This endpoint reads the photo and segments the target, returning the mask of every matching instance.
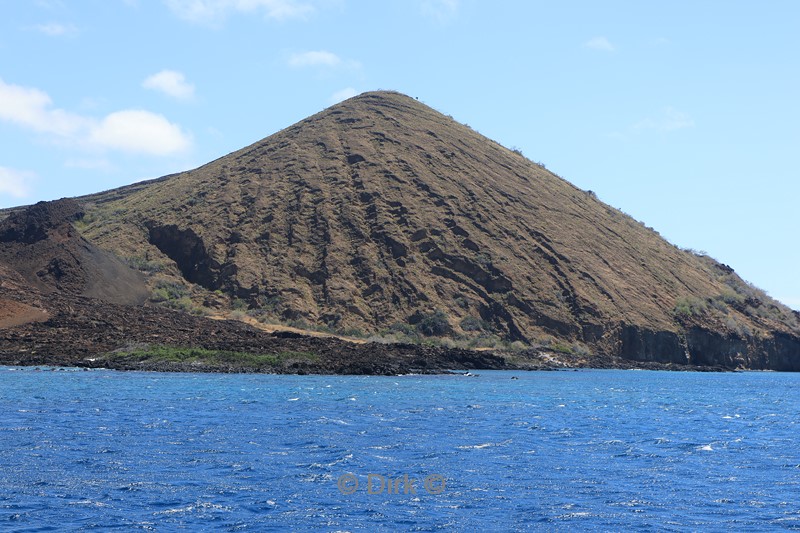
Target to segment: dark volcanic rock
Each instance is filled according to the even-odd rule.
[[[83,216],[81,204],[74,199],[63,199],[52,202],[40,202],[26,209],[14,212],[8,217],[0,222],[0,242],[5,243],[32,244],[46,239],[51,232],[64,225]]]
[[[25,210],[16,212],[0,222],[0,264],[22,276],[34,288],[45,293],[57,292],[78,296],[88,296],[115,303],[142,304],[148,294],[143,276],[123,263],[112,253],[105,251],[83,238],[73,226],[71,222],[83,216],[79,203],[70,198],[53,202],[41,202]]]
[[[634,326],[624,325],[622,329],[620,336],[622,346],[620,352],[624,356],[639,361],[650,361],[664,363],[689,364],[687,348],[685,344],[675,332],[669,331],[655,331],[645,328],[641,328]],[[707,361],[699,364],[714,365],[716,361]]]
[[[371,374],[390,375],[408,373],[436,373],[456,369],[496,369],[515,368],[502,357],[491,353],[407,345],[357,344],[333,338],[317,338],[298,335],[272,335],[237,321],[212,320],[152,306],[133,306],[109,304],[95,299],[52,294],[36,303],[45,308],[49,314],[34,322],[0,328],[0,364],[19,365],[67,365],[112,368],[123,370],[238,372],[254,372],[341,374]],[[135,350],[150,347],[193,347],[214,351],[262,354],[300,353],[314,356],[308,360],[290,358],[274,366],[256,368],[244,361],[210,364],[183,362],[146,361],[108,356],[115,351]],[[19,295],[0,287],[0,308]]]

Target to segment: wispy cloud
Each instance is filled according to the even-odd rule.
[[[24,198],[30,194],[30,183],[36,176],[33,172],[22,171],[0,166],[0,195],[8,195],[14,198]]]
[[[350,98],[355,96],[360,93],[355,89],[351,87],[348,87],[333,93],[329,99],[332,104],[338,103],[342,101]]]
[[[50,11],[62,10],[66,8],[63,0],[35,0],[34,4],[39,8]]]
[[[605,37],[600,36],[591,39],[584,43],[585,47],[590,49],[609,52],[615,51],[616,47]]]
[[[170,122],[161,115],[144,110],[120,110],[99,119],[70,112],[55,107],[48,94],[38,89],[9,84],[0,79],[0,120],[12,123],[24,129],[50,136],[56,140],[93,150],[115,150],[146,155],[163,156],[183,152],[191,146],[191,137],[177,125]]]
[[[177,99],[184,100],[189,100],[193,98],[195,89],[194,85],[187,81],[184,74],[180,72],[171,70],[163,70],[148,77],[141,83],[144,88],[158,91]]]
[[[692,117],[687,113],[671,107],[667,107],[662,110],[660,114],[654,117],[649,117],[633,125],[633,129],[637,131],[648,130],[652,130],[664,132],[669,132],[694,127],[695,123]]]
[[[447,22],[457,15],[459,8],[459,0],[422,0],[420,7],[423,15],[440,22]]]
[[[319,68],[343,68],[358,69],[362,65],[357,61],[344,59],[334,53],[324,50],[319,50],[315,51],[310,51],[294,53],[289,56],[286,63],[291,67],[298,68],[314,67]]]
[[[314,11],[314,7],[309,3],[297,0],[165,0],[166,5],[180,18],[189,22],[207,25],[218,25],[232,12],[247,13],[261,12],[266,18],[281,20],[293,18],[303,18]]]
[[[45,35],[52,37],[64,37],[77,35],[79,31],[77,27],[71,24],[64,24],[56,22],[50,22],[45,24],[41,24],[31,27],[35,30]]]
[[[318,51],[310,51],[299,53],[295,53],[290,56],[288,61],[289,66],[296,67],[311,67],[318,66],[335,67],[342,64],[342,59],[334,53],[322,50]]]

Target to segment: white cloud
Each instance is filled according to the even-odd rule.
[[[71,135],[87,126],[88,120],[81,116],[58,109],[52,108],[52,102],[49,96],[44,92],[34,88],[29,88],[5,83],[0,78],[0,120],[5,120],[38,132],[67,136]]]
[[[193,98],[195,89],[194,85],[186,81],[184,74],[180,72],[171,70],[163,70],[148,77],[142,83],[143,88],[159,91],[178,99],[187,100]]]
[[[63,24],[55,22],[49,22],[51,23],[37,25],[32,28],[48,36],[54,37],[69,36],[77,34],[78,30],[73,24]]]
[[[459,0],[423,0],[421,4],[421,10],[424,15],[439,21],[440,22],[445,22],[453,18],[457,14],[459,7]]]
[[[348,87],[334,93],[330,98],[331,103],[335,104],[355,96],[360,93],[357,90],[351,87]]]
[[[0,166],[0,195],[9,195],[15,198],[21,198],[26,197],[30,193],[29,182],[36,177],[34,173],[25,171],[20,171],[5,167]]]
[[[107,116],[90,131],[89,138],[91,144],[132,153],[138,153],[163,156],[186,151],[190,145],[189,137],[176,125],[171,123],[163,116],[145,110],[125,110],[112,113]]]
[[[616,49],[614,45],[605,37],[595,37],[584,43],[584,46],[591,49],[610,52]]]
[[[293,67],[307,67],[320,66],[335,67],[342,64],[342,59],[335,54],[324,50],[318,51],[311,51],[293,54],[289,57],[288,64]]]
[[[665,107],[658,117],[647,118],[637,123],[633,127],[634,130],[654,130],[664,132],[668,132],[694,127],[695,123],[691,116],[687,113],[670,107]]]
[[[343,68],[356,70],[361,68],[361,64],[357,61],[349,59],[344,59],[334,53],[324,50],[319,50],[315,51],[310,51],[294,53],[289,56],[286,63],[293,68],[311,68],[326,69]]]
[[[35,132],[49,135],[60,141],[64,141],[90,149],[113,149],[150,155],[164,156],[185,151],[191,144],[191,138],[178,127],[162,116],[143,110],[123,110],[112,113],[101,119],[76,114],[54,107],[48,94],[38,89],[6,84],[0,78],[0,119]]]
[[[178,17],[190,22],[211,25],[218,25],[231,12],[249,13],[256,12],[262,12],[265,17],[280,20],[292,18],[301,18],[313,12],[314,8],[310,4],[296,0],[165,0],[166,4]]]

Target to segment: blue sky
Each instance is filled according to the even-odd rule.
[[[704,251],[735,268],[744,278],[800,310],[798,223],[800,125],[800,2],[705,1],[635,2],[629,1],[325,0],[0,0],[0,207],[90,193],[198,166],[262,138],[346,97],[368,90],[393,89],[409,94],[507,146],[521,149],[528,157],[651,226],[676,245]]]

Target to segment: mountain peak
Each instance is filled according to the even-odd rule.
[[[336,105],[349,102],[351,103],[360,102],[389,102],[411,104],[418,101],[418,99],[397,91],[391,90],[377,90],[373,91],[367,91],[354,96],[343,101]]]
[[[800,324],[797,317],[714,261],[678,249],[645,226],[520,155],[404,94],[378,90],[347,99],[256,143],[192,171],[85,199],[84,236],[92,243],[138,265],[148,265],[148,283],[154,289],[165,283],[181,284],[194,302],[218,309],[243,308],[253,317],[342,330],[357,330],[402,338],[412,333],[461,337],[479,342],[559,343],[578,354],[591,351],[673,363],[710,362],[743,367],[800,367]],[[765,362],[761,353],[771,353],[777,363]]]

